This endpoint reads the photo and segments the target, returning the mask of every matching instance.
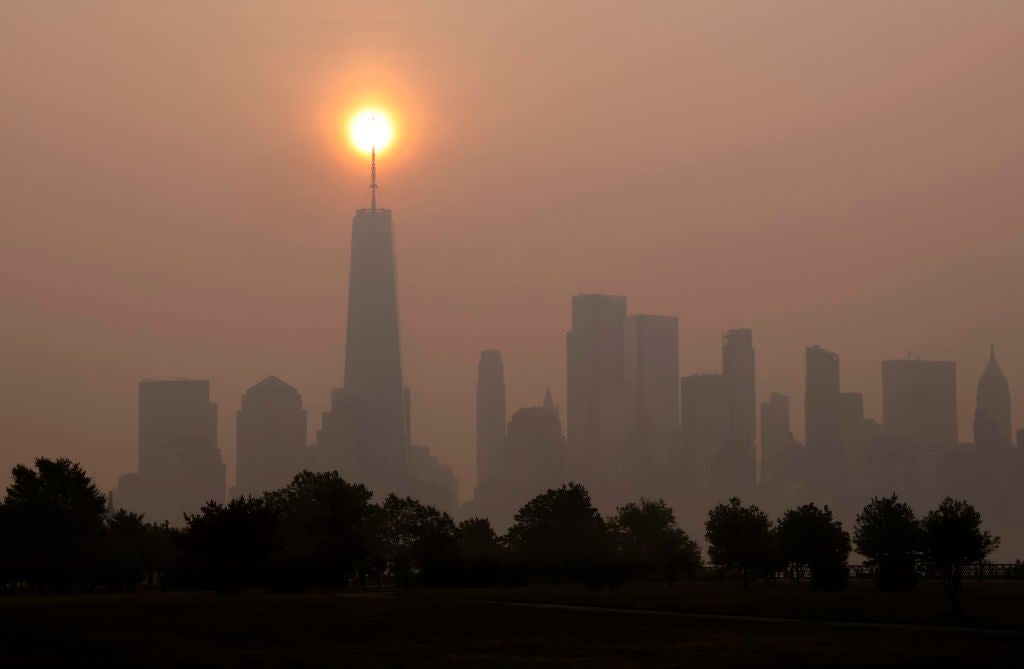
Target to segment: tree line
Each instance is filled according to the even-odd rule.
[[[672,509],[663,501],[642,498],[619,507],[613,516],[602,517],[581,484],[569,483],[537,495],[520,508],[506,534],[499,536],[486,518],[469,518],[457,524],[448,514],[410,498],[390,494],[377,504],[366,486],[345,481],[338,472],[299,472],[287,486],[261,495],[208,503],[193,514],[185,514],[183,527],[149,523],[140,514],[113,508],[81,466],[69,460],[38,458],[33,467],[17,465],[0,508],[0,585],[7,590],[57,591],[130,590],[145,582],[168,588],[201,588],[229,592],[245,587],[268,587],[288,591],[359,584],[382,584],[438,586],[576,582],[607,586],[638,579],[671,581],[700,574],[703,560],[698,544],[678,526]],[[948,498],[921,519],[895,495],[872,499],[857,517],[852,539],[829,509],[811,504],[788,510],[774,522],[760,509],[735,498],[711,508],[705,526],[708,560],[716,567],[741,573],[745,589],[754,576],[771,577],[787,572],[798,580],[807,573],[811,589],[838,590],[847,586],[849,554],[854,547],[874,569],[876,584],[884,590],[913,590],[922,572],[941,578],[957,611],[964,569],[984,561],[1000,541],[983,528],[981,515],[967,502]]]

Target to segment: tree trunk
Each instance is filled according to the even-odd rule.
[[[954,567],[950,577],[948,588],[952,609],[953,615],[958,618],[962,616],[961,589],[962,574],[959,568]]]

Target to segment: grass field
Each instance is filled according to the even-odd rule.
[[[753,581],[750,592],[744,592],[736,579],[710,580],[682,581],[672,585],[657,583],[606,589],[595,589],[578,586],[532,586],[524,588],[494,589],[479,592],[467,591],[467,595],[496,600],[532,602],[554,602],[580,605],[734,615],[822,620],[1003,628],[1024,630],[1024,581],[967,581],[963,591],[964,617],[953,618],[946,593],[937,581],[925,581],[911,593],[880,593],[869,580],[852,580],[847,590],[840,592],[811,592],[806,585],[785,581],[770,582]]]
[[[80,666],[331,667],[640,667],[881,665],[898,666],[955,662],[968,667],[1019,662],[1024,652],[1024,635],[1019,610],[1003,619],[1004,630],[949,628],[940,631],[916,627],[813,622],[836,617],[821,613],[841,610],[839,602],[779,583],[775,589],[762,585],[750,593],[738,592],[736,582],[726,582],[662,586],[596,591],[576,587],[286,595],[253,592],[228,597],[202,593],[148,593],[70,597],[16,596],[0,598],[0,626],[4,639],[0,660],[4,667],[75,663]],[[613,611],[596,608],[553,608],[516,604],[512,601],[613,607],[624,606],[683,611],[808,618],[808,622],[729,619]],[[901,606],[876,596],[873,601],[886,609],[873,619],[926,623],[933,600],[930,592],[908,595]],[[868,622],[867,608],[874,591],[849,591],[852,613],[843,617]],[[1020,590],[1014,596],[974,592],[973,603],[1000,600],[1007,611],[1021,608]],[[908,620],[914,611],[924,612],[925,620]]]

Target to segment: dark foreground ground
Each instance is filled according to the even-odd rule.
[[[820,599],[796,586],[758,587],[751,593],[736,593],[736,583],[623,588],[601,592],[572,587],[389,593],[318,593],[305,595],[149,593],[71,597],[0,596],[0,667],[63,665],[67,666],[342,667],[642,667],[882,665],[893,666],[1015,666],[1024,656],[1023,599],[1019,588],[975,592],[974,604],[999,601],[1005,615],[990,614],[986,619],[968,618],[955,627],[932,627],[939,616],[927,590],[893,601],[866,588],[845,593],[853,622],[834,621],[843,597]],[[888,605],[876,618],[892,622],[872,622],[864,607],[869,603]],[[663,612],[617,610],[623,606],[656,608]],[[906,619],[915,609],[928,626]]]

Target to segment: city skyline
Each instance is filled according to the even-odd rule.
[[[534,404],[548,386],[565,409],[564,353],[570,296],[582,292],[626,295],[632,312],[678,317],[680,376],[719,369],[723,332],[749,326],[757,337],[757,402],[778,391],[790,398],[792,431],[803,442],[804,348],[817,343],[841,355],[843,391],[863,392],[866,416],[882,421],[880,361],[906,355],[957,362],[958,439],[972,439],[976,385],[993,342],[1009,381],[1024,378],[1021,320],[1001,295],[1022,278],[1019,120],[1024,104],[1011,82],[1023,48],[1006,27],[1020,24],[1020,8],[948,8],[926,29],[908,5],[865,14],[855,2],[827,7],[779,8],[769,31],[754,30],[730,9],[654,7],[642,16],[617,17],[618,46],[606,49],[607,16],[554,9],[553,26],[575,24],[577,31],[546,33],[516,9],[504,17],[482,7],[467,18],[476,29],[468,42],[452,8],[378,23],[387,53],[376,68],[360,55],[366,36],[338,55],[336,32],[313,28],[311,17],[290,16],[284,25],[311,31],[300,47],[232,28],[234,18],[253,26],[279,26],[278,18],[254,7],[214,18],[169,9],[159,32],[130,7],[109,8],[105,49],[79,30],[86,10],[72,9],[58,22],[32,7],[17,10],[7,44],[35,64],[37,75],[20,70],[12,58],[1,67],[19,101],[1,132],[11,168],[4,172],[10,206],[3,254],[4,320],[2,424],[10,442],[0,454],[3,469],[42,453],[80,459],[108,490],[136,459],[135,398],[139,378],[209,378],[229,484],[235,481],[235,418],[244,391],[268,376],[278,376],[303,394],[310,442],[343,365],[350,210],[366,206],[365,165],[324,142],[318,114],[354,90],[391,88],[408,132],[385,164],[382,202],[402,213],[396,237],[406,385],[415,388],[417,439],[455,469],[467,497],[474,483],[473,383],[480,349],[503,351],[509,411]],[[515,29],[538,43],[535,53],[490,44],[488,35]],[[599,62],[610,86],[579,87],[574,61]],[[459,49],[439,47],[410,24],[418,22],[459,37]],[[62,55],[43,53],[38,33],[58,29],[69,47]],[[342,16],[324,6],[315,15],[333,25],[366,23],[359,7]],[[70,71],[89,83],[92,96],[54,83]],[[416,65],[405,45],[427,55],[449,79]],[[635,123],[634,96],[653,101],[642,123]],[[659,58],[640,57],[652,34],[661,35]],[[118,47],[141,48],[132,63],[116,57]],[[1024,415],[1024,393],[1012,395],[1017,421]]]

